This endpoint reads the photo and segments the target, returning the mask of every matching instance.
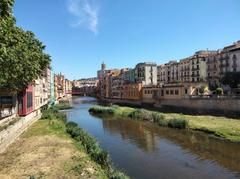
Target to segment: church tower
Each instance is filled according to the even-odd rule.
[[[104,71],[106,70],[106,64],[103,62],[101,65],[101,70]]]

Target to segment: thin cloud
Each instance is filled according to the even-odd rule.
[[[98,32],[98,7],[97,7],[92,4],[91,5],[89,0],[68,0],[68,7],[67,7],[70,14],[74,15],[77,19],[75,23],[71,24],[72,27],[86,27],[90,30],[95,34],[99,33]]]

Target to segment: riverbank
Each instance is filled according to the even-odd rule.
[[[0,178],[27,178],[31,177],[38,178],[118,178],[128,178],[119,172],[112,169],[111,177],[108,170],[93,159],[88,153],[85,146],[82,142],[72,138],[67,131],[66,116],[63,114],[55,110],[48,110],[42,114],[42,119],[36,122],[26,131],[20,136],[20,138],[9,147],[6,152],[0,155]],[[89,135],[85,132],[85,138]],[[96,148],[99,145],[95,144]],[[107,152],[105,156],[108,156]]]
[[[130,107],[121,107],[114,105],[110,107],[98,106],[91,107],[89,111],[94,114],[112,115],[118,117],[128,117],[134,119],[142,120],[146,120],[154,122],[161,126],[176,128],[195,130],[204,132],[215,137],[234,142],[240,142],[240,120],[222,117],[208,116],[187,115],[175,113],[162,113],[149,110],[132,108]]]

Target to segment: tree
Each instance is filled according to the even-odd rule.
[[[4,18],[8,17],[12,17],[12,9],[14,2],[14,0],[1,0],[0,3],[0,17],[4,17]]]
[[[219,87],[219,88],[216,89],[215,92],[217,95],[223,95],[223,89]]]
[[[221,81],[224,85],[228,85],[232,88],[237,88],[240,83],[240,72],[226,72],[223,77]]]
[[[15,19],[12,14],[12,8],[14,1],[12,0],[1,0],[0,5],[0,68],[1,66],[0,75],[0,87],[10,89],[18,92],[24,89],[36,79],[40,76],[42,72],[50,63],[50,56],[44,53],[45,46],[35,37],[34,33],[29,31],[25,31],[21,28],[15,25]]]
[[[199,93],[202,95],[208,92],[209,90],[207,85],[202,85],[199,89]]]

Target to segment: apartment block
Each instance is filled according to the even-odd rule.
[[[201,82],[206,81],[206,58],[209,54],[209,52],[207,51],[198,51],[191,57],[190,58],[190,75],[191,73],[190,81],[193,82]]]
[[[186,58],[179,61],[179,71],[180,69],[179,76],[179,81],[182,82],[188,82],[192,81],[190,79],[190,58]]]
[[[144,85],[142,86],[153,85],[157,85],[157,65],[156,63],[152,63],[146,62],[144,63],[140,63],[136,65],[135,70],[135,77],[137,82],[140,82]]]
[[[227,46],[222,49],[217,51],[217,52],[210,55],[207,59],[207,78],[210,86],[218,86],[220,83],[221,79],[227,71],[228,72],[239,72],[240,70],[240,41],[238,41],[231,45]]]

